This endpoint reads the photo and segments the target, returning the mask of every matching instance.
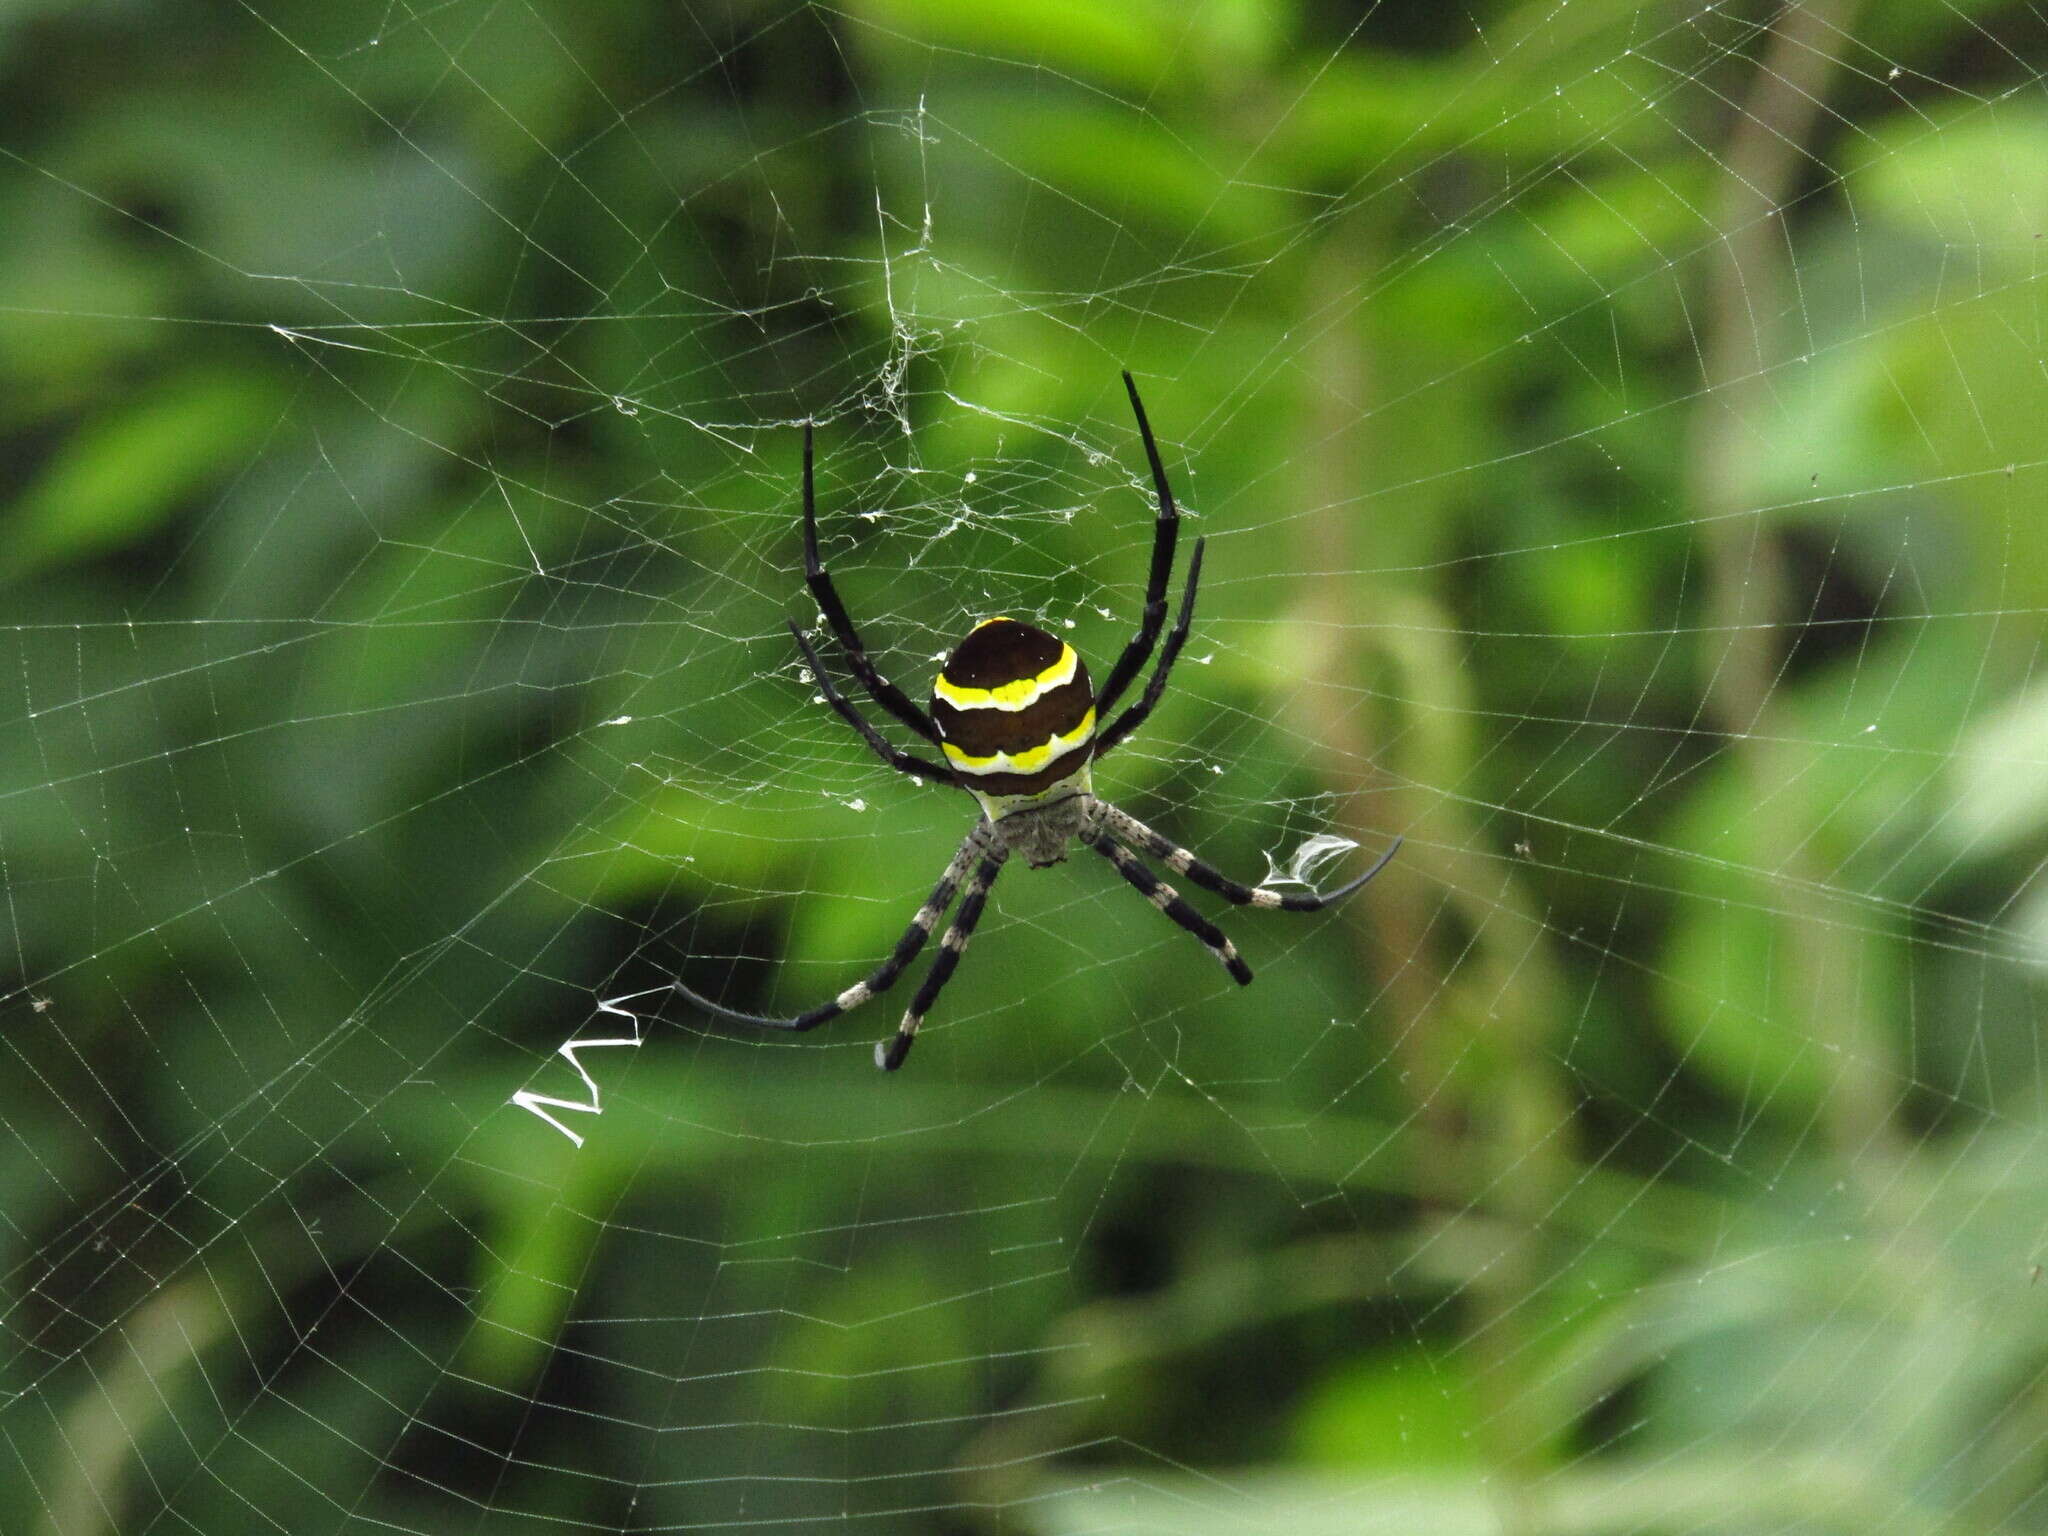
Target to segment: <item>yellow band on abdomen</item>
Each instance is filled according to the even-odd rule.
[[[1078,658],[1073,646],[1063,643],[1060,656],[1050,667],[1035,676],[1004,683],[989,689],[960,686],[941,673],[934,683],[935,696],[958,709],[995,709],[1013,712],[1023,710],[1047,693],[1072,681],[1076,673]]]
[[[1000,751],[984,756],[972,756],[950,742],[941,743],[946,756],[952,765],[970,774],[985,775],[1002,773],[1031,774],[1046,768],[1049,764],[1086,743],[1092,736],[1096,721],[1095,710],[1090,707],[1074,730],[1064,734],[1056,734],[1039,744],[1014,754]]]

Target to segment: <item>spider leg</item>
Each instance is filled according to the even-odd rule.
[[[941,940],[941,950],[921,984],[894,1037],[875,1046],[876,1067],[891,1073],[902,1065],[912,1047],[923,1018],[934,1005],[958,963],[981,916],[989,892],[1002,867],[1006,853],[1001,848],[986,854],[968,885],[959,908]]]
[[[1109,752],[1146,720],[1163,694],[1172,668],[1188,636],[1206,540],[1198,537],[1195,544],[1174,628],[1168,636],[1155,668],[1140,699],[1097,736],[1093,748],[1093,756],[1099,758]]]
[[[803,534],[806,583],[846,655],[850,669],[876,703],[926,741],[938,745],[940,737],[930,716],[874,667],[829,574],[823,568],[818,545],[814,475],[813,427],[807,422],[804,429],[803,464]]]
[[[1316,911],[1335,903],[1369,882],[1387,866],[1403,842],[1398,836],[1384,854],[1361,875],[1331,892],[1285,892],[1247,886],[1221,873],[1187,848],[1181,847],[1129,814],[1098,801],[1099,826],[1109,837],[1144,850],[1198,885],[1240,906],[1296,911]]]
[[[1099,829],[1087,835],[1088,844],[1109,860],[1123,877],[1167,917],[1200,940],[1241,986],[1253,980],[1250,968],[1223,933],[1182,899],[1175,889],[1161,881],[1133,854],[1116,841],[1106,830]]]
[[[826,700],[862,737],[887,764],[898,771],[944,784],[954,784],[957,778],[952,770],[937,763],[899,750],[890,743],[880,733],[837,688],[826,671],[816,651],[793,620],[788,622],[790,631]]]
[[[904,968],[920,953],[973,860],[983,851],[985,824],[978,822],[961,844],[931,894],[915,914],[890,956],[869,976],[838,994],[833,1000],[789,1019],[760,1016],[735,1010],[699,995],[676,980],[673,989],[696,1007],[719,1017],[755,1026],[795,1031],[809,1031],[859,1006],[890,987]]]
[[[1167,586],[1176,547],[1179,516],[1152,430],[1131,374],[1126,369],[1122,375],[1135,415],[1157,492],[1158,510],[1145,607],[1139,629],[1121,653],[1094,700],[1099,719],[1111,709],[1148,660],[1165,620]]]

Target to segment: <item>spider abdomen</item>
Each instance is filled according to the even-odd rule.
[[[1071,646],[1040,628],[1000,616],[977,625],[947,659],[935,683],[931,710],[947,761],[983,799],[1039,796],[1087,768],[1095,725],[1092,690],[1086,666]]]

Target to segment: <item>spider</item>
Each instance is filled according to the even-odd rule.
[[[1139,850],[1235,905],[1303,912],[1320,910],[1359,889],[1385,868],[1401,844],[1397,840],[1366,872],[1332,892],[1281,892],[1244,885],[1091,792],[1091,765],[1127,738],[1153,712],[1188,635],[1206,540],[1196,539],[1175,621],[1139,701],[1098,729],[1151,657],[1167,612],[1166,594],[1177,542],[1179,515],[1138,390],[1128,370],[1123,375],[1156,490],[1158,505],[1144,615],[1099,692],[1091,690],[1088,669],[1071,646],[1033,625],[999,615],[977,624],[943,663],[928,713],[876,670],[819,555],[811,425],[804,426],[803,529],[806,583],[844,652],[848,668],[876,704],[944,756],[944,764],[897,749],[836,687],[810,640],[793,620],[787,627],[826,701],[891,768],[919,779],[964,788],[983,810],[887,961],[829,1001],[788,1019],[733,1010],[674,983],[688,1002],[712,1014],[749,1025],[795,1031],[815,1029],[888,989],[923,947],[965,880],[965,891],[935,960],[892,1038],[875,1046],[876,1066],[891,1072],[902,1066],[927,1015],[959,963],[1003,864],[1015,852],[1036,868],[1062,862],[1075,838],[1094,850],[1162,913],[1205,945],[1238,984],[1249,984],[1253,974],[1228,938],[1139,860]]]

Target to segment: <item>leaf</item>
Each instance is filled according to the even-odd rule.
[[[1140,1536],[1255,1536],[1283,1531],[1288,1536],[1402,1536],[1426,1531],[1431,1536],[1496,1536],[1501,1529],[1497,1497],[1481,1478],[1441,1480],[1399,1476],[1364,1477],[1267,1471],[1196,1477],[1134,1466],[1104,1469],[1096,1478],[1041,1490],[1024,1509],[1030,1530],[1049,1536],[1115,1531]]]
[[[269,380],[245,372],[208,369],[179,374],[84,426],[62,447],[16,505],[11,534],[0,556],[0,583],[13,582],[60,565],[112,552],[157,531],[208,489],[242,465],[279,416],[279,395]]]
[[[1299,1413],[1294,1433],[1301,1459],[1317,1467],[1466,1469],[1481,1464],[1484,1444],[1466,1361],[1416,1348],[1366,1355],[1344,1362],[1311,1392]]]
[[[1952,765],[1955,783],[1953,809],[1942,830],[1953,845],[1977,858],[2008,852],[2048,831],[2048,685],[2035,685],[1974,723]]]
[[[2019,100],[1992,110],[1973,108],[1967,116],[1940,123],[1930,132],[1922,120],[1899,121],[1871,146],[1869,162],[1853,179],[1862,216],[1879,211],[1974,260],[1978,252],[1994,251],[2017,259],[2023,273],[2035,272],[2041,255],[2035,241],[2048,236],[2048,180],[2038,170],[2048,159],[2048,113],[2037,104]]]
[[[889,40],[972,54],[978,59],[1011,60],[1029,67],[1151,94],[1183,74],[1192,63],[1199,72],[1240,76],[1262,66],[1281,42],[1279,12],[1243,0],[1188,9],[1153,0],[1109,7],[1085,0],[989,0],[967,7],[940,0],[868,0],[854,14],[896,35]]]
[[[480,1307],[465,1346],[466,1368],[509,1388],[528,1380],[545,1366],[603,1228],[601,1213],[614,1207],[618,1196],[600,1159],[579,1159],[544,1133],[532,1139],[545,1153],[531,1153],[525,1167],[535,1171],[533,1183],[499,1185],[494,1240],[478,1247]]]

